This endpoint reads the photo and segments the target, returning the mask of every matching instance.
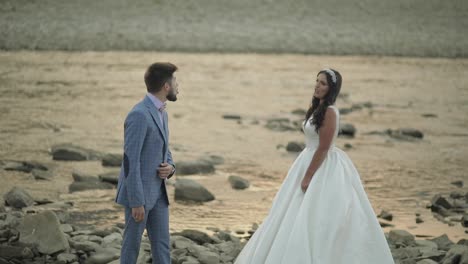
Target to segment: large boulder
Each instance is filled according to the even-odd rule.
[[[209,162],[205,160],[199,160],[195,161],[184,161],[178,162],[176,166],[177,174],[178,175],[183,175],[202,174],[207,174],[215,172],[215,168],[212,162]]]
[[[175,201],[185,201],[202,202],[206,202],[211,201],[215,199],[214,195],[210,192],[204,187],[196,181],[188,179],[177,179],[175,186]]]
[[[20,243],[37,245],[38,251],[43,254],[49,255],[64,251],[69,249],[68,241],[64,233],[62,232],[59,220],[53,211],[46,211],[36,215],[26,215],[19,227],[20,237]]]
[[[7,204],[15,208],[21,208],[30,206],[34,204],[34,200],[30,194],[23,189],[15,186],[6,194],[5,194],[4,198]]]

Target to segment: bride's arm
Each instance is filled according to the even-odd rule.
[[[319,130],[319,144],[317,149],[314,154],[311,162],[304,176],[301,186],[302,190],[305,192],[313,176],[320,166],[326,157],[329,149],[332,143],[336,127],[336,120],[337,116],[333,108],[327,108],[324,119],[323,123]]]

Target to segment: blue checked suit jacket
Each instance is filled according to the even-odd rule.
[[[147,208],[152,208],[155,204],[160,195],[165,195],[167,199],[167,192],[161,193],[166,186],[164,181],[157,174],[157,170],[160,164],[164,162],[174,165],[169,147],[169,142],[168,121],[167,112],[163,111],[164,128],[162,124],[156,108],[149,98],[147,96],[130,111],[125,121],[124,128],[124,156],[121,168],[117,189],[117,195],[115,201],[119,204],[132,208],[144,205]]]

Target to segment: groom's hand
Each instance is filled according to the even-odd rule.
[[[173,170],[173,166],[171,164],[165,163],[161,163],[158,169],[158,175],[161,179],[165,179],[170,175]]]
[[[144,206],[139,206],[141,207],[132,208],[132,216],[136,222],[140,222],[143,221],[145,215],[145,211]]]

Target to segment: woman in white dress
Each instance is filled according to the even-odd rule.
[[[273,201],[269,214],[245,246],[234,263],[238,264],[387,264],[394,264],[388,244],[363,187],[358,172],[347,154],[334,145],[339,130],[339,112],[334,103],[340,91],[342,80],[340,73],[332,69],[325,69],[318,73],[311,107],[307,112],[303,127],[306,140],[306,147],[295,160]]]

